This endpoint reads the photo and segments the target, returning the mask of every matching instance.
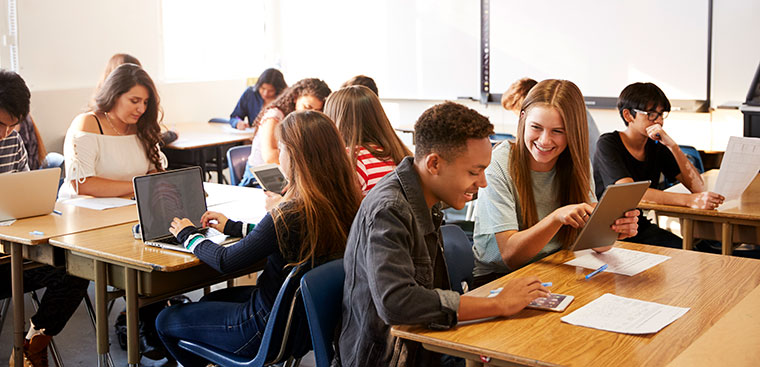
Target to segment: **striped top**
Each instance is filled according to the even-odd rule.
[[[356,169],[363,195],[366,196],[367,194],[381,178],[395,169],[396,165],[390,157],[388,160],[380,160],[373,155],[365,148],[361,146],[355,147],[357,159],[356,164]],[[377,150],[383,151],[381,148],[372,146]]]
[[[0,173],[24,171],[29,171],[27,154],[20,136],[16,131],[12,131],[8,136],[0,141]]]

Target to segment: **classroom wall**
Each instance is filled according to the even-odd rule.
[[[149,0],[116,1],[79,0],[68,2],[39,0],[19,3],[19,23],[20,71],[32,89],[32,112],[40,127],[44,141],[50,151],[61,151],[64,135],[72,118],[83,110],[108,58],[115,52],[127,52],[139,57],[147,71],[156,79],[165,113],[164,122],[207,121],[211,117],[227,117],[245,86],[246,79],[203,82],[164,83],[162,65],[161,9],[160,2]],[[760,13],[760,4],[755,0],[715,0],[713,79],[713,106],[730,101],[742,101],[760,57],[760,49],[748,46],[760,32],[760,24],[750,17]],[[672,113],[665,126],[682,143],[706,150],[724,150],[729,135],[742,135],[741,114],[735,110],[718,110],[713,113]],[[410,126],[427,107],[442,101],[434,100],[404,100],[382,99],[394,126]],[[516,117],[496,104],[482,105],[474,101],[459,101],[489,117],[499,131],[515,133]],[[617,112],[612,110],[591,110],[601,132],[624,128]],[[651,47],[677,47],[676,42]]]

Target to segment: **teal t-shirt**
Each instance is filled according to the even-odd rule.
[[[508,163],[511,143],[502,143],[497,146],[492,153],[492,161],[485,171],[488,186],[479,190],[473,239],[474,243],[473,250],[475,257],[474,275],[479,276],[495,273],[506,273],[516,269],[509,269],[502,259],[496,242],[495,233],[513,230],[521,231],[527,228],[521,228],[520,203],[516,200],[517,192],[508,170]],[[560,187],[560,183],[556,182],[556,169],[546,172],[531,171],[531,178],[538,219],[542,219],[561,206],[555,194]],[[559,250],[562,246],[556,235],[528,262],[534,262]],[[593,177],[590,177],[590,183],[589,196],[592,202],[596,202]]]

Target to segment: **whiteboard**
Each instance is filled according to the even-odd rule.
[[[346,80],[358,74],[364,74],[375,79],[381,97],[412,99],[454,99],[461,96],[474,97],[479,95],[479,55],[480,9],[478,0],[391,0],[387,1],[349,0],[308,1],[304,0],[283,0],[278,2],[280,21],[277,25],[280,38],[275,42],[278,46],[276,61],[290,84],[307,77],[315,77],[325,80],[334,91]]]
[[[538,80],[550,78],[567,79],[576,83],[585,96],[617,97],[625,86],[634,82],[653,82],[663,90],[669,99],[706,100],[708,5],[707,0],[645,0],[609,1],[587,0],[551,0],[519,1],[491,0],[490,36],[491,52],[491,93],[503,93],[517,78],[528,77]]]

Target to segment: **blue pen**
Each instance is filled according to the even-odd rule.
[[[58,210],[53,210],[53,213],[58,215],[62,215],[62,212]]]
[[[540,284],[544,287],[550,287],[554,284],[551,282],[545,282]]]
[[[587,280],[603,271],[607,269],[608,265],[606,264],[603,265],[591,273],[585,276],[586,281]]]

